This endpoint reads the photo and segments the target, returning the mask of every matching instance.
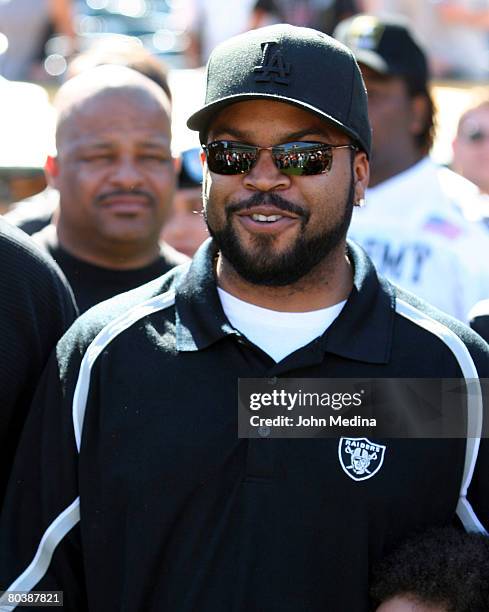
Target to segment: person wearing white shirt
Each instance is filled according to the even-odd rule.
[[[369,115],[373,132],[373,145],[370,186],[366,193],[366,206],[355,211],[349,235],[366,249],[381,274],[456,318],[467,321],[469,310],[478,301],[489,295],[489,271],[485,256],[489,248],[489,235],[481,221],[483,206],[476,186],[453,172],[434,163],[429,156],[434,134],[434,107],[428,88],[429,75],[425,54],[403,21],[391,18],[382,20],[370,15],[361,15],[342,22],[334,35],[352,49],[361,68],[369,96]]]

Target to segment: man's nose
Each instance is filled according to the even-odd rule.
[[[263,192],[277,190],[286,190],[290,185],[291,181],[290,177],[280,172],[276,165],[272,156],[271,151],[267,150],[261,150],[258,154],[258,159],[250,172],[245,175],[243,181],[246,188]]]
[[[136,160],[129,156],[125,156],[119,158],[114,165],[113,170],[110,175],[110,180],[113,185],[123,189],[132,190],[142,185],[143,177]]]

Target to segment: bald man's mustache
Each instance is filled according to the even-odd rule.
[[[146,200],[150,206],[156,206],[156,199],[151,193],[144,190],[139,189],[127,190],[120,190],[115,190],[98,195],[95,199],[95,203],[102,205],[106,203],[112,198],[123,197],[138,197]]]

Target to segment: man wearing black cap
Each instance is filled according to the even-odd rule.
[[[448,169],[439,167],[428,156],[434,137],[435,111],[428,84],[428,69],[425,54],[404,22],[395,18],[382,19],[369,15],[359,15],[341,23],[335,31],[335,37],[351,48],[361,68],[368,92],[369,115],[373,130],[371,176],[366,198],[366,206],[354,213],[350,235],[364,247],[382,274],[456,318],[467,322],[468,310],[479,300],[489,295],[489,269],[479,254],[489,249],[489,237],[483,226],[472,218],[474,214],[483,214],[477,187]]]
[[[18,590],[63,589],[67,609],[185,612],[367,612],[369,565],[391,550],[408,532],[452,521],[456,512],[467,528],[480,530],[489,525],[488,450],[479,440],[371,440],[367,438],[271,439],[263,428],[251,439],[238,438],[237,378],[449,377],[472,380],[489,374],[489,350],[478,336],[378,278],[364,251],[344,241],[353,205],[362,199],[368,177],[370,141],[366,94],[358,67],[347,48],[317,31],[280,25],[244,34],[218,46],[209,60],[206,105],[189,119],[189,126],[201,134],[204,161],[204,203],[210,236],[191,262],[144,286],[100,305],[80,318],[61,342],[46,374],[19,455],[0,532],[0,587]],[[484,410],[477,393],[463,394],[465,408],[480,426]]]

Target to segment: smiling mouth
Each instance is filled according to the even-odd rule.
[[[262,214],[261,214],[256,213],[251,215],[251,217],[254,221],[262,223],[262,222],[267,223],[272,223],[281,219],[284,218],[283,215],[280,215],[276,214],[267,216]]]
[[[300,221],[299,216],[288,211],[283,211],[276,207],[264,206],[259,207],[254,207],[242,210],[236,213],[237,218],[241,225],[247,230],[253,233],[279,233],[295,225]]]

